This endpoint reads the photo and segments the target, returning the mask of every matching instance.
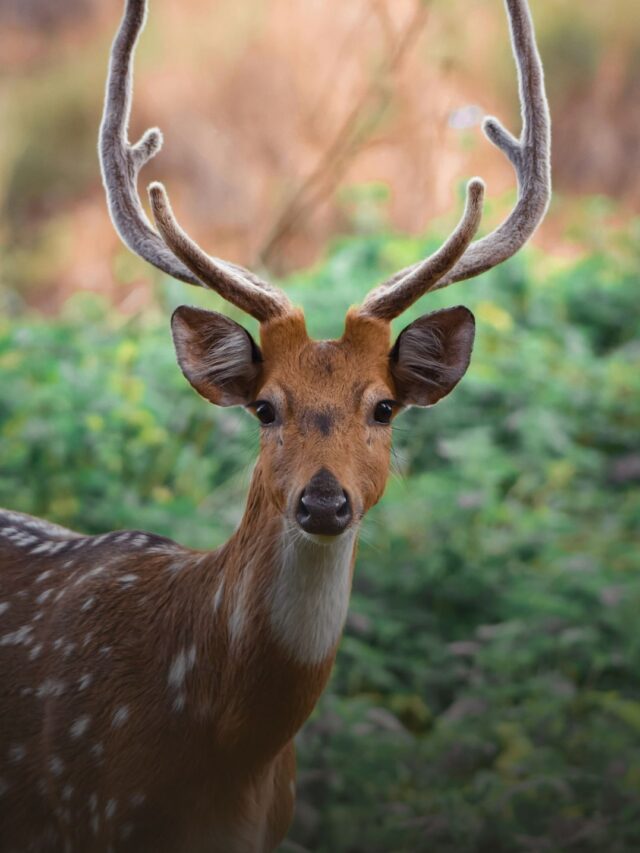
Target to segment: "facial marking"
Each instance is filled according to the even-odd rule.
[[[321,409],[307,409],[303,411],[300,417],[300,429],[303,434],[312,431],[317,431],[324,437],[329,437],[334,429],[337,419],[337,410],[333,406],[328,406]]]

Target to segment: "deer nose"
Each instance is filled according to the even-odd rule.
[[[326,535],[338,535],[346,529],[352,519],[352,511],[349,497],[333,474],[326,469],[322,468],[314,475],[301,494],[296,512],[296,519],[303,530],[311,534]]]

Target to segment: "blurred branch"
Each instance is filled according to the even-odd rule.
[[[396,37],[391,29],[388,15],[381,0],[373,0],[378,17],[383,21],[383,28],[388,47],[386,55],[373,74],[365,90],[348,113],[329,146],[325,149],[316,166],[289,198],[258,253],[258,262],[266,267],[273,264],[283,243],[290,237],[300,219],[308,217],[316,206],[334,190],[349,164],[368,140],[390,100],[392,94],[389,81],[401,66],[426,24],[428,13],[427,5],[421,0],[416,0],[416,7],[409,21]]]

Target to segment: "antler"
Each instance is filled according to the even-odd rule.
[[[162,237],[152,227],[143,209],[137,190],[137,178],[140,170],[162,147],[162,134],[158,128],[148,129],[136,144],[130,145],[127,136],[132,98],[133,58],[138,37],[145,24],[147,8],[146,0],[126,0],[125,13],[112,47],[99,142],[100,165],[110,214],[115,227],[123,242],[135,253],[159,269],[184,282],[213,289],[225,299],[263,322],[290,310],[290,302],[284,293],[242,267],[205,254],[182,230],[174,218],[162,185],[154,184],[150,189],[154,216]]]
[[[518,200],[510,215],[498,228],[482,239],[470,244],[479,224],[482,202],[482,182],[476,178],[468,184],[466,212],[457,228],[441,249],[425,261],[405,268],[370,293],[359,310],[362,314],[388,320],[399,315],[425,293],[480,274],[510,258],[522,247],[535,231],[547,210],[551,193],[550,149],[550,119],[544,84],[543,70],[536,43],[534,28],[526,0],[505,0],[510,26],[513,51],[517,66],[523,126],[520,138],[516,140],[495,117],[486,118],[482,128],[490,141],[504,152],[514,166],[518,183]]]

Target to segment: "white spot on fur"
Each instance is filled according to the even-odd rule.
[[[34,517],[30,515],[7,510],[3,510],[2,515],[7,519],[28,527],[29,529],[50,535],[61,536],[67,538],[77,538],[80,534],[62,526],[48,521],[44,519]]]
[[[64,693],[65,689],[65,683],[59,680],[51,678],[47,678],[36,690],[36,694],[38,698],[45,698],[49,696],[58,697]]]
[[[174,658],[170,666],[168,676],[168,685],[176,689],[181,688],[188,672],[194,667],[196,659],[196,648],[194,644],[188,650],[184,649],[179,652]]]
[[[30,660],[35,660],[41,653],[43,647],[43,643],[38,643],[30,650],[29,655]]]
[[[100,823],[98,815],[94,815],[91,819],[90,823],[93,832],[96,837],[99,833],[99,827]]]
[[[181,692],[175,696],[172,705],[173,711],[180,712],[185,709],[186,701],[185,693]]]
[[[81,691],[86,689],[91,683],[93,679],[92,674],[87,673],[83,675],[78,679],[78,689]]]
[[[54,755],[50,757],[48,764],[50,770],[53,775],[58,777],[63,774],[64,769],[64,765],[62,761],[59,757]]]
[[[8,751],[8,756],[11,763],[16,764],[21,762],[25,758],[26,754],[26,749],[23,744],[13,744]]]
[[[68,784],[64,786],[61,796],[63,801],[69,801],[73,794],[74,790],[73,786]]]
[[[73,586],[77,586],[83,583],[88,579],[99,575],[105,571],[104,566],[98,566],[90,570],[79,575],[73,582]]]
[[[0,638],[0,645],[4,646],[9,645],[20,645],[22,644],[27,645],[31,643],[33,639],[31,635],[33,631],[33,626],[22,626],[22,627],[13,632],[7,634]]]
[[[85,647],[90,643],[92,638],[93,638],[93,632],[88,632],[85,636],[83,642],[83,647]]]
[[[3,536],[11,541],[19,547],[28,547],[38,542],[37,537],[30,535],[19,529],[9,526],[0,532]]]
[[[92,746],[90,751],[93,756],[97,759],[101,759],[104,754],[104,745],[100,742],[98,742]]]
[[[242,633],[245,623],[247,612],[247,599],[249,590],[252,585],[252,575],[251,566],[247,566],[244,571],[237,587],[233,599],[233,607],[229,619],[229,631],[232,643],[238,641]]]
[[[56,547],[59,543],[51,541],[47,541],[43,543],[32,549],[29,553],[33,555],[48,554],[52,552]],[[63,545],[66,543],[62,543]]]
[[[98,651],[99,654],[105,656],[110,654],[112,650],[112,646],[101,646]]]
[[[213,604],[214,612],[218,612],[222,600],[224,589],[224,578],[220,584],[214,598]]]
[[[55,589],[50,588],[45,590],[37,596],[36,601],[37,604],[42,604],[51,596]]]
[[[81,608],[80,607],[81,611],[85,612],[92,608],[94,606],[95,602],[96,601],[95,596],[90,596],[83,604]]]
[[[183,557],[180,557],[171,561],[166,567],[168,572],[175,573],[180,571],[191,562],[187,560]],[[174,545],[165,549],[155,548],[151,549],[158,553],[174,551],[178,547]]]
[[[0,615],[1,615],[8,610],[10,606],[10,602],[0,602]]]
[[[121,705],[115,712],[112,719],[112,725],[114,728],[118,728],[122,726],[128,720],[129,716],[129,708],[125,705]]]
[[[40,621],[43,617],[43,611],[38,611],[34,616],[32,620],[34,622]]]
[[[74,650],[76,645],[74,642],[69,642],[65,647],[63,652],[63,656],[66,658],[70,656]]]
[[[92,793],[89,797],[88,802],[89,807],[91,811],[91,812],[95,812],[97,809],[97,795],[96,793]]]
[[[73,739],[79,739],[82,735],[86,733],[90,723],[90,715],[83,715],[76,719],[70,728],[70,734]]]
[[[53,574],[53,570],[47,570],[38,575],[36,579],[35,578],[35,583],[40,583],[46,579]]]
[[[126,574],[117,579],[121,584],[125,586],[130,585],[136,582],[139,578],[139,576],[134,574]]]
[[[283,537],[282,558],[270,590],[270,619],[275,636],[295,660],[305,664],[316,664],[324,660],[339,640],[347,614],[351,582],[351,569],[355,540],[354,531],[349,531],[327,543],[315,541],[295,530],[285,530]]]
[[[117,801],[114,799],[108,799],[105,809],[105,817],[108,821],[113,818],[115,814],[117,806]]]
[[[55,650],[59,650],[65,642],[64,638],[57,638],[53,643],[53,647]]]

